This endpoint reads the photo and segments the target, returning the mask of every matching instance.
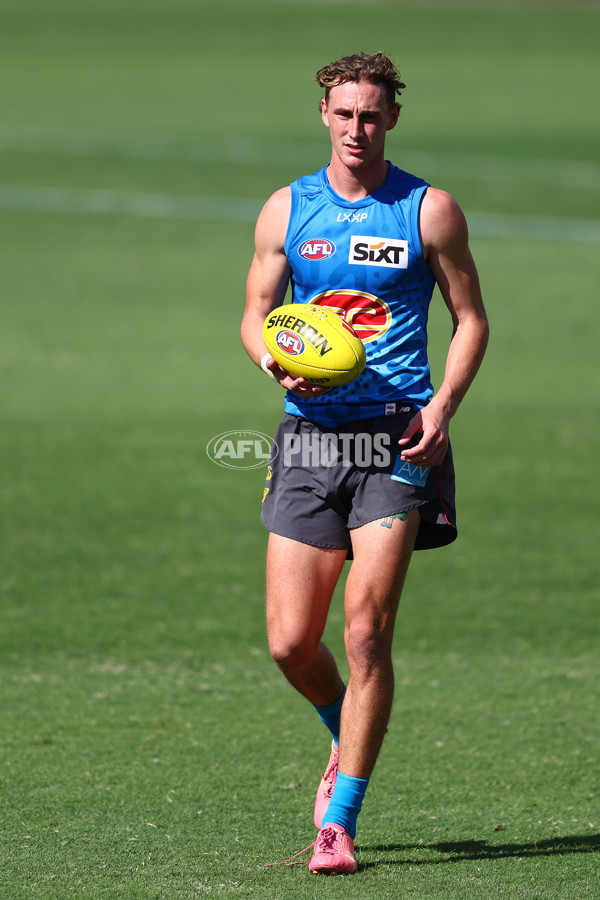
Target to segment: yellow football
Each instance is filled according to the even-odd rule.
[[[280,306],[267,316],[263,328],[263,338],[266,347],[278,364],[292,375],[301,376],[314,385],[335,386],[349,383],[360,375],[364,368],[366,359],[364,345],[353,329],[334,310],[314,305],[293,303]]]

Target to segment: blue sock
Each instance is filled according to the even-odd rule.
[[[346,690],[345,685],[341,696],[333,703],[329,705],[321,707],[314,707],[323,722],[332,734],[333,740],[336,746],[339,744],[341,710]]]
[[[369,779],[358,778],[346,775],[338,771],[334,792],[327,811],[323,819],[323,826],[334,823],[342,827],[353,840],[356,833],[356,823],[369,782]]]

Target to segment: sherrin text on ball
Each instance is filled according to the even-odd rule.
[[[366,360],[364,345],[354,330],[334,310],[309,304],[292,304],[281,305],[266,317],[263,328],[263,338],[266,347],[278,364],[292,375],[305,378],[309,383],[331,387],[349,383],[362,373]]]

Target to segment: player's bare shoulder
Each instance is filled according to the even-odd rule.
[[[423,247],[426,256],[432,251],[442,252],[453,247],[466,246],[468,242],[468,229],[465,216],[461,208],[452,195],[443,190],[429,187],[424,195],[420,212],[420,228]]]
[[[256,224],[256,240],[257,248],[263,247],[273,249],[283,249],[291,212],[292,199],[291,188],[288,186],[280,189],[270,196],[262,208]]]

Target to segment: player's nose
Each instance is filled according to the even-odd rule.
[[[351,122],[350,133],[352,137],[356,137],[360,135],[362,131],[362,124],[359,116],[354,116]]]

